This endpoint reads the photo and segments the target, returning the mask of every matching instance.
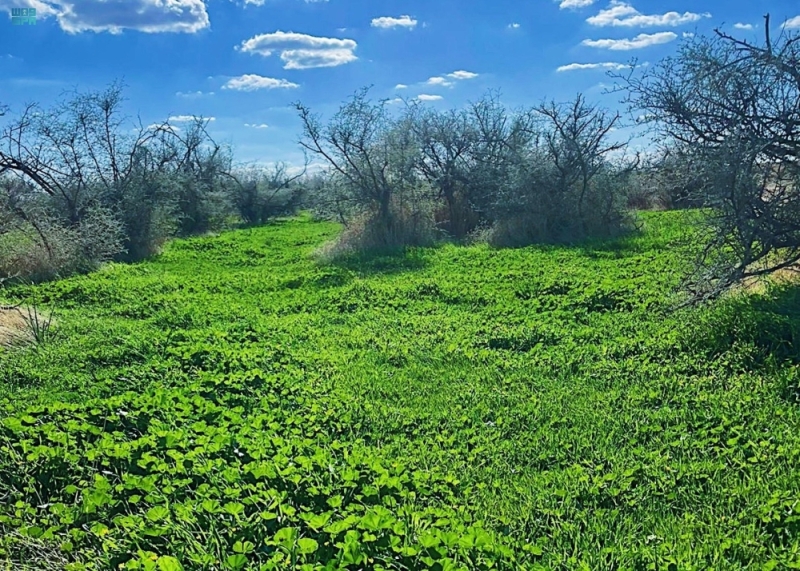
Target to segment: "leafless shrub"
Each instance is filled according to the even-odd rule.
[[[306,188],[302,180],[306,173],[307,163],[302,170],[294,174],[289,174],[287,163],[278,163],[269,168],[249,167],[241,169],[235,174],[237,184],[234,190],[233,199],[237,211],[243,222],[249,225],[262,224],[275,217],[293,214],[297,211],[305,198]]]
[[[631,107],[645,112],[644,118],[667,145],[679,149],[691,167],[682,177],[675,176],[689,199],[709,207],[712,213],[704,230],[705,244],[698,258],[697,269],[685,284],[695,302],[715,298],[742,280],[769,274],[800,262],[800,78],[800,35],[785,29],[774,39],[771,34],[770,18],[766,15],[764,42],[757,44],[735,38],[719,30],[711,37],[697,37],[683,45],[679,53],[640,75],[634,74],[620,77]]]
[[[0,275],[20,279],[24,278],[34,282],[42,281],[79,272],[92,271],[124,250],[121,225],[113,215],[101,209],[89,211],[81,222],[72,227],[65,227],[58,218],[42,215],[37,217],[35,225],[22,221],[0,234]]]
[[[327,160],[330,170],[325,188],[327,210],[348,227],[357,219],[359,232],[370,234],[362,245],[405,240],[413,244],[421,241],[397,224],[408,224],[413,217],[398,214],[397,204],[404,204],[402,212],[432,211],[435,224],[445,234],[460,240],[475,236],[475,230],[495,224],[497,243],[526,243],[546,241],[575,241],[591,236],[610,236],[626,227],[624,185],[636,164],[616,157],[625,149],[625,142],[612,142],[609,136],[621,118],[589,104],[580,96],[570,104],[545,103],[534,109],[512,111],[502,106],[497,95],[491,92],[465,110],[438,112],[418,103],[410,103],[396,116],[389,115],[384,102],[370,102],[364,89],[343,106],[326,126],[303,105],[296,105],[304,126],[303,148]],[[353,229],[345,230],[348,243],[358,243],[352,237]]]
[[[475,163],[472,157],[480,141],[480,133],[468,110],[455,110],[437,112],[417,102],[407,107],[403,120],[415,137],[415,144],[418,148],[415,167],[421,178],[433,189],[436,198],[445,204],[435,212],[437,225],[450,235],[458,239],[463,238],[478,226],[481,218],[470,203],[471,186]]]
[[[364,252],[374,253],[391,252],[410,246],[431,246],[441,239],[441,232],[436,225],[431,204],[420,201],[410,204],[394,203],[390,206],[395,223],[387,226],[379,213],[367,212],[353,218],[340,236],[334,241],[323,246],[317,253],[317,257],[325,262]]]
[[[303,136],[300,143],[305,150],[325,160],[332,171],[331,184],[325,189],[331,192],[326,202],[339,213],[341,221],[348,226],[357,221],[356,227],[367,233],[362,239],[353,239],[355,228],[350,228],[342,239],[368,247],[373,244],[379,248],[405,240],[411,244],[419,242],[425,237],[414,237],[411,229],[422,229],[422,225],[403,226],[417,219],[418,205],[425,200],[427,192],[416,176],[417,152],[413,133],[405,119],[395,119],[390,116],[385,101],[375,102],[368,99],[368,89],[362,89],[342,106],[326,125],[305,106],[297,102],[296,107],[303,125]]]
[[[29,104],[0,131],[0,233],[21,232],[22,242],[16,249],[32,248],[37,267],[52,266],[54,271],[37,271],[30,276],[65,274],[90,269],[108,258],[135,260],[153,254],[171,235],[201,233],[223,226],[234,216],[233,196],[237,185],[231,176],[232,158],[230,150],[215,143],[207,132],[208,121],[198,116],[176,128],[167,121],[146,127],[140,121],[132,130],[122,111],[122,85],[116,82],[102,92],[71,92],[50,108]],[[76,251],[65,254],[68,244],[74,244]],[[8,255],[0,263],[10,265]]]
[[[626,186],[638,163],[638,159],[626,160],[622,155],[627,143],[610,141],[610,134],[620,120],[619,115],[612,115],[601,108],[588,104],[581,95],[567,105],[548,101],[528,111],[510,116],[491,99],[473,108],[483,134],[482,151],[477,160],[485,172],[478,179],[493,190],[487,209],[495,226],[491,239],[495,244],[514,246],[538,242],[575,242],[591,237],[610,237],[627,229]]]

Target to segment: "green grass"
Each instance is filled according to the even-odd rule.
[[[684,234],[688,213],[645,214],[643,232],[621,240],[578,247],[534,247],[504,250],[449,245],[327,265],[315,264],[310,253],[339,232],[338,226],[302,218],[265,227],[170,243],[158,259],[134,265],[112,265],[94,274],[7,292],[7,297],[58,309],[58,334],[51,343],[0,355],[0,559],[38,569],[259,569],[753,569],[800,568],[800,413],[798,386],[800,292],[777,287],[759,295],[734,297],[708,308],[673,311],[671,292],[690,261]]]

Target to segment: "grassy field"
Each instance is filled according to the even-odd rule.
[[[57,308],[57,336],[41,345],[0,353],[0,559],[14,569],[423,569],[696,570],[800,568],[800,407],[798,403],[800,294],[789,286],[736,297],[705,309],[672,310],[670,289],[678,283],[689,259],[683,233],[687,212],[643,214],[644,231],[627,239],[584,246],[492,250],[485,246],[414,249],[401,254],[320,266],[310,254],[339,231],[338,226],[303,218],[212,237],[172,242],[161,256],[144,264],[110,266],[94,274],[6,292],[7,300]]]

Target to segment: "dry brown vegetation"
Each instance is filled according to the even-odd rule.
[[[23,309],[15,307],[5,306],[0,308],[0,347],[11,347],[30,340],[30,335],[27,331],[27,323]]]
[[[0,348],[8,349],[31,344],[41,343],[50,338],[54,319],[52,313],[48,313],[38,308],[20,305],[0,306]]]

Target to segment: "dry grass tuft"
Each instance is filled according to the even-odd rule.
[[[8,348],[21,344],[31,340],[30,334],[27,330],[27,321],[25,317],[25,312],[21,307],[0,307],[0,346]]]
[[[53,319],[52,314],[48,315],[43,312],[31,307],[21,306],[0,306],[0,348],[8,349],[44,341],[49,334]]]
[[[740,286],[740,290],[746,293],[757,294],[764,293],[770,284],[781,285],[791,283],[800,283],[800,265],[778,270],[766,277],[747,278]]]

